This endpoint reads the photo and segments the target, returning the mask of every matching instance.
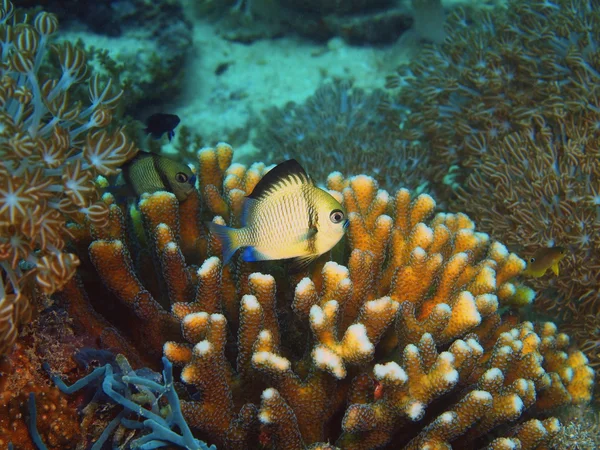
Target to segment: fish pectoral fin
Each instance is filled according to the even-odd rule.
[[[112,181],[109,177],[110,186],[112,186],[116,187],[126,185],[126,181],[125,180],[122,171],[115,176],[113,176]]]
[[[559,270],[558,261],[554,263],[553,263],[551,267],[551,269],[556,276],[560,275],[559,274]]]
[[[291,274],[300,272],[307,268],[312,262],[320,256],[317,254],[315,255],[300,256],[290,260],[289,270]]]

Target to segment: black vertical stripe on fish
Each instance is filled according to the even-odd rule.
[[[308,217],[308,232],[306,241],[307,245],[307,250],[309,254],[316,254],[316,239],[318,228],[318,216],[313,206],[309,200],[307,191],[303,189],[302,192],[304,201],[307,207]]]

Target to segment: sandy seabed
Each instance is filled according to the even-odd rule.
[[[322,43],[293,35],[272,39],[263,39],[247,44],[226,40],[219,28],[222,24],[195,14],[191,2],[197,0],[184,0],[186,15],[193,23],[193,46],[185,68],[184,84],[181,96],[164,105],[163,111],[181,116],[181,123],[202,136],[205,145],[213,145],[219,141],[226,141],[231,136],[237,136],[235,157],[246,161],[260,157],[252,142],[261,113],[269,107],[280,107],[289,102],[303,103],[322,84],[337,78],[353,79],[355,86],[365,89],[383,88],[386,76],[394,72],[397,66],[414,54],[416,41],[407,36],[400,37],[397,42],[383,46],[350,46],[338,37]],[[61,37],[71,40],[82,38],[86,44],[109,49],[111,57],[121,60],[142,55],[141,47],[149,45],[144,40],[136,39],[135,33],[115,38],[110,38],[79,31],[63,33]],[[485,0],[444,0],[445,7]],[[225,64],[228,68],[218,75],[217,68]],[[171,144],[166,144],[163,151],[175,151]]]

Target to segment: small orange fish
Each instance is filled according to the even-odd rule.
[[[528,261],[527,266],[523,274],[537,278],[538,278],[544,275],[548,269],[551,269],[554,274],[558,276],[559,274],[559,270],[558,263],[568,254],[565,248],[557,246],[557,247],[540,248]]]

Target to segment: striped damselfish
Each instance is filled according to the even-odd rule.
[[[195,188],[196,177],[191,169],[185,164],[160,155],[143,151],[139,151],[135,157],[121,166],[121,173],[116,181],[116,185],[106,189],[118,197],[138,197],[144,193],[151,193],[159,191],[165,191],[172,192],[180,202],[185,200]]]
[[[293,259],[293,268],[299,270],[305,267],[317,257],[333,248],[342,238],[349,223],[346,212],[341,204],[329,193],[315,185],[298,162],[292,159],[281,163],[269,171],[258,183],[251,194],[245,199],[242,228],[236,229],[211,222],[207,223],[210,232],[220,240],[223,248],[223,260],[226,264],[238,248],[244,248],[242,259],[246,261]]]

